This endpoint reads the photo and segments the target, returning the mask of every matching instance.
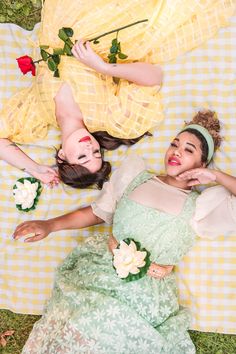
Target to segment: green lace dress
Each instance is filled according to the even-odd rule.
[[[87,240],[85,244],[78,246],[66,259],[58,269],[53,294],[47,306],[43,317],[36,323],[22,353],[39,354],[74,354],[78,353],[107,354],[188,354],[196,353],[187,331],[190,321],[190,316],[187,310],[179,306],[174,275],[170,275],[161,280],[146,276],[136,281],[126,282],[118,277],[112,265],[112,256],[107,247],[107,238],[102,235],[98,235]],[[119,240],[129,237],[139,241],[141,245],[151,252],[151,260],[161,264],[177,264],[193,244],[195,236],[189,225],[189,221],[195,209],[196,193],[192,192],[188,196],[181,212],[178,216],[165,213],[140,204],[129,199],[129,194],[137,187],[152,177],[151,173],[141,172],[129,185],[117,205],[113,221],[113,234]]]

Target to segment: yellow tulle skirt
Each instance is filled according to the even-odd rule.
[[[71,27],[74,31],[73,41],[80,38],[90,39],[116,28],[144,19],[149,20],[118,32],[122,50],[128,57],[124,62],[142,61],[156,64],[160,64],[174,59],[178,56],[196,47],[214,35],[218,29],[227,24],[229,19],[234,13],[236,6],[236,0],[119,0],[115,1],[105,0],[46,0],[42,12],[42,19],[39,37],[39,43],[55,48],[62,47],[63,43],[58,37],[58,29],[62,27]],[[50,125],[57,127],[55,116],[55,108],[53,99],[62,83],[66,81],[71,85],[74,96],[80,107],[87,127],[91,132],[103,130],[114,136],[122,138],[134,138],[155,127],[163,120],[163,115],[161,103],[160,87],[141,87],[121,79],[118,86],[111,78],[100,74],[78,62],[75,58],[63,56],[59,66],[60,78],[54,78],[53,73],[48,70],[44,62],[37,67],[37,75],[31,87],[20,92],[13,96],[8,102],[1,113],[1,128],[0,137],[7,137],[16,142],[27,143],[44,138]],[[93,45],[95,51],[106,60],[114,33],[101,39],[99,44]]]

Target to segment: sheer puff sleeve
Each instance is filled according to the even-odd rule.
[[[137,155],[131,154],[123,161],[118,169],[114,171],[109,181],[105,183],[96,201],[91,204],[92,209],[93,213],[109,224],[112,224],[113,218],[117,203],[122,196],[125,190],[134,178],[140,173],[146,169],[145,164],[142,158]]]
[[[232,195],[229,191],[222,186],[216,186],[205,189],[197,199],[196,204],[196,208],[195,213],[193,217],[190,222],[191,226],[195,230],[199,237],[211,239],[215,238],[221,235],[227,235],[232,233],[236,234],[236,197]]]

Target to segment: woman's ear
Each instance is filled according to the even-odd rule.
[[[63,160],[67,159],[66,158],[64,153],[62,149],[61,148],[58,152],[58,157]]]

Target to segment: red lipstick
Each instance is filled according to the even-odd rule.
[[[169,157],[168,164],[172,166],[176,166],[181,165],[180,160],[179,159],[175,157],[171,157],[170,159]]]
[[[86,136],[82,138],[78,141],[80,142],[84,142],[91,141],[91,138],[88,136]]]

